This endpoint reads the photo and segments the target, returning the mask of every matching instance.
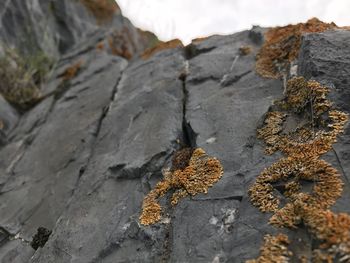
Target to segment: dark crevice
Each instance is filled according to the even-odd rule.
[[[9,239],[11,235],[7,230],[1,227],[0,228],[0,247],[6,243],[7,243],[7,242]]]
[[[93,133],[93,139],[90,145],[90,151],[84,165],[82,165],[79,171],[79,175],[74,187],[72,191],[71,197],[73,197],[75,192],[79,185],[81,179],[85,173],[88,166],[94,153],[94,150],[103,122],[107,115],[110,107],[111,102],[112,103],[115,96],[118,91],[118,87],[123,75],[123,71],[122,71],[119,78],[117,79],[116,83],[113,88],[111,93],[110,98],[109,104],[104,107],[103,108],[100,116],[97,122],[97,124],[94,132]]]
[[[201,54],[210,52],[212,50],[216,48],[214,47],[203,48],[199,49],[195,44],[192,43],[184,47],[184,56],[186,60],[189,60]]]
[[[143,165],[140,167],[133,167],[131,168],[127,167],[127,164],[122,163],[111,166],[108,169],[110,174],[109,174],[108,178],[113,178],[119,180],[126,180],[142,178],[145,174],[149,173],[156,174],[154,173],[159,173],[160,170],[164,165],[169,155],[167,151],[163,151],[156,154],[148,161]]]
[[[180,75],[179,79],[182,81],[183,100],[183,104],[182,115],[183,113],[182,127],[183,147],[188,147],[195,148],[196,146],[196,139],[198,134],[194,132],[190,124],[190,122],[188,122],[186,118],[187,108],[188,99],[189,95],[186,86],[187,73]]]
[[[48,240],[50,235],[51,235],[52,231],[47,229],[43,227],[39,227],[37,230],[37,233],[34,235],[32,240],[30,244],[33,249],[36,250],[40,247],[44,247],[44,246]]]
[[[189,79],[188,82],[194,85],[198,85],[210,80],[213,81],[217,82],[221,80],[221,77],[217,76],[209,75],[209,76],[193,78]]]

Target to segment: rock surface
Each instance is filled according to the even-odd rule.
[[[278,155],[268,156],[264,154],[264,143],[256,138],[256,130],[262,123],[273,102],[283,96],[283,84],[281,80],[264,79],[255,72],[255,56],[261,46],[263,29],[255,27],[251,30],[228,36],[213,36],[193,43],[186,47],[159,51],[147,60],[139,59],[127,61],[122,54],[115,54],[107,49],[96,49],[96,44],[106,40],[106,33],[124,27],[132,28],[131,24],[118,13],[109,26],[100,27],[91,15],[75,1],[53,1],[55,15],[46,16],[44,10],[50,1],[17,1],[0,2],[1,41],[22,48],[7,23],[14,19],[15,32],[23,32],[23,18],[33,24],[33,17],[38,17],[34,38],[41,49],[55,53],[58,61],[49,79],[42,88],[44,99],[31,110],[20,116],[6,101],[0,100],[0,118],[6,125],[1,129],[0,169],[0,262],[206,262],[240,262],[257,257],[264,234],[277,232],[268,222],[270,215],[261,213],[249,201],[247,190],[261,171],[279,159]],[[170,161],[173,153],[183,145],[202,148],[210,155],[219,159],[224,167],[224,176],[207,193],[181,200],[177,206],[171,207],[168,195],[162,201],[167,210],[162,222],[149,226],[143,226],[138,222],[143,198],[162,177],[162,170]],[[347,47],[350,40],[350,31],[335,30],[323,33],[304,35],[298,62],[298,75],[317,80],[331,87],[331,100],[343,111],[350,112],[350,53]],[[350,161],[350,125],[325,158],[343,174],[344,192],[333,210],[350,213],[349,199]],[[45,246],[35,251],[28,245],[40,226],[53,231]],[[63,73],[78,61],[81,65],[77,74],[65,80]],[[117,33],[117,39],[136,54],[142,47],[134,47]],[[300,243],[301,253],[311,253],[311,247]],[[287,232],[295,240],[303,233]],[[249,47],[249,52],[242,52],[242,47]],[[48,37],[42,25],[49,31]],[[44,35],[49,42],[43,42]]]

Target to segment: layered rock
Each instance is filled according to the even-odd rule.
[[[283,97],[284,80],[263,78],[255,72],[256,56],[262,45],[264,30],[258,27],[228,36],[215,36],[195,41],[187,47],[159,48],[149,56],[129,61],[130,55],[139,53],[143,47],[135,46],[138,30],[131,28],[131,33],[113,34],[119,46],[109,47],[111,32],[115,29],[133,27],[117,12],[112,20],[102,24],[81,3],[74,1],[5,1],[1,10],[2,32],[1,39],[7,44],[22,48],[19,38],[13,36],[5,22],[11,17],[17,18],[18,33],[25,30],[20,22],[24,16],[33,25],[33,17],[39,13],[39,22],[34,26],[36,47],[56,55],[58,60],[47,81],[41,86],[42,97],[38,104],[20,116],[5,100],[0,100],[1,139],[0,188],[0,259],[5,262],[242,262],[257,257],[265,235],[277,233],[277,229],[267,223],[272,214],[262,213],[249,201],[248,190],[262,170],[278,160],[281,154],[269,156],[264,153],[265,144],[257,138],[257,132],[275,101]],[[171,191],[159,200],[163,208],[162,221],[148,226],[142,225],[139,220],[143,199],[162,178],[175,152],[184,147],[198,147],[219,160],[224,170],[222,177],[206,193],[180,199],[176,207],[171,205]],[[350,39],[350,31],[335,30],[327,32],[303,35],[299,57],[296,62],[298,75],[314,79],[330,87],[330,100],[343,112],[350,112],[348,83],[350,67],[350,58],[346,47]],[[332,149],[324,158],[341,172],[345,190],[332,209],[337,212],[350,212],[349,204],[349,125]],[[312,251],[312,240],[303,232],[284,230],[289,239],[303,242],[291,247],[292,252],[310,256]],[[29,244],[40,227],[53,231],[47,242],[35,251]],[[52,8],[53,16],[42,15],[45,8]]]

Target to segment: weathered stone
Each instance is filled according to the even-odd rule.
[[[7,229],[13,235],[18,233],[28,241],[40,226],[52,229],[78,184],[81,174],[80,170],[84,167],[90,157],[93,145],[103,117],[105,113],[105,109],[109,104],[126,63],[123,59],[100,53],[93,52],[82,56],[85,62],[83,70],[90,76],[81,83],[72,81],[68,86],[68,90],[59,97],[56,97],[55,101],[50,107],[48,115],[43,119],[34,108],[22,123],[22,128],[18,127],[18,131],[27,133],[42,122],[41,126],[20,151],[13,160],[6,169],[9,174],[1,189],[1,226]],[[104,71],[96,73],[96,64]],[[52,100],[48,98],[48,104],[52,104]],[[15,152],[19,149],[13,146]],[[36,107],[43,107],[42,103]],[[102,80],[104,84],[100,86]]]
[[[161,257],[160,252],[165,233],[162,226],[158,226],[153,229],[141,227],[138,222],[143,197],[150,189],[150,184],[155,180],[159,180],[160,170],[173,151],[178,147],[176,140],[182,138],[183,98],[182,82],[178,78],[184,66],[184,61],[180,52],[164,52],[163,55],[159,54],[156,59],[135,62],[126,69],[118,86],[116,95],[103,122],[89,163],[68,209],[62,216],[47,244],[32,262],[67,262],[77,259],[82,262],[95,261],[113,262],[118,261],[151,261]],[[57,245],[62,250],[56,250]]]
[[[14,108],[0,95],[0,141],[5,140],[6,142],[6,138],[8,134],[12,131],[17,124],[19,118],[18,114]]]
[[[334,30],[316,34],[308,34],[303,37],[301,49],[298,62],[298,73],[308,78],[317,80],[330,88],[330,100],[334,103],[335,107],[349,114],[350,112],[350,90],[349,86],[350,80],[350,52],[348,45],[350,38],[350,31],[346,30]],[[348,205],[350,201],[350,160],[349,156],[350,148],[350,125],[346,124],[345,133],[338,137],[338,142],[333,145],[332,150],[324,156],[324,159],[331,163],[342,175],[342,179],[345,184],[342,196],[332,208],[334,211],[350,213],[350,206]]]
[[[267,223],[272,214],[261,212],[251,204],[247,193],[249,188],[261,172],[281,157],[279,153],[270,156],[265,154],[263,142],[257,139],[256,131],[276,100],[284,95],[282,80],[263,79],[255,71],[255,57],[262,44],[264,29],[258,27],[228,36],[215,36],[194,41],[188,47],[162,50],[145,59],[134,58],[150,43],[137,42],[145,37],[118,11],[109,23],[101,25],[79,1],[0,1],[0,39],[4,44],[16,47],[25,53],[34,50],[43,50],[59,58],[46,83],[41,86],[42,101],[20,117],[6,101],[0,100],[0,119],[3,123],[0,153],[0,262],[107,262],[240,262],[257,257],[265,235],[282,232]],[[208,193],[182,198],[176,206],[171,205],[171,191],[161,198],[162,221],[149,226],[142,226],[139,219],[143,199],[162,177],[162,169],[169,167],[173,153],[181,147],[202,147],[208,155],[218,158],[225,170],[221,179],[209,189]],[[350,112],[350,94],[348,86],[350,79],[349,31],[336,30],[304,36],[298,61],[294,62],[293,73],[322,82],[331,88],[330,100],[342,111]],[[349,126],[330,152],[322,157],[340,171],[345,184],[343,195],[332,208],[334,211],[350,213],[350,130]],[[297,255],[312,255],[312,240],[304,228],[295,231],[283,230],[293,243],[289,248]],[[45,240],[40,240],[36,253],[29,245],[38,229],[44,229]],[[286,130],[296,129],[297,122],[289,121]],[[275,194],[285,202],[277,187]],[[297,261],[296,255],[291,262]]]

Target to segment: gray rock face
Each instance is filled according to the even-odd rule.
[[[69,52],[61,56],[48,82],[43,87],[44,100],[20,117],[5,101],[0,101],[0,119],[6,120],[3,144],[0,149],[0,262],[33,262],[37,263],[60,262],[240,262],[257,257],[265,234],[278,232],[267,222],[271,215],[262,213],[250,203],[246,192],[259,173],[278,159],[280,155],[265,156],[263,142],[256,138],[256,130],[262,123],[273,102],[283,96],[283,81],[260,78],[255,71],[255,56],[262,43],[262,29],[256,27],[252,30],[228,36],[214,36],[202,41],[196,41],[187,47],[160,51],[147,60],[136,59],[130,62],[119,56],[95,49],[95,44],[105,37],[97,33],[79,45],[72,47],[78,37],[67,36],[68,42],[64,42],[63,32],[57,31]],[[162,178],[162,169],[170,163],[173,153],[183,145],[204,148],[209,155],[217,157],[224,167],[224,175],[207,193],[185,198],[175,207],[170,206],[168,194],[160,201],[165,211],[161,222],[149,226],[140,225],[139,219],[143,198]],[[331,100],[343,111],[350,112],[349,93],[350,54],[347,48],[350,38],[350,31],[331,31],[326,33],[310,34],[304,37],[298,61],[298,74],[309,78],[313,78],[332,87]],[[348,127],[332,151],[323,157],[342,173],[345,185],[343,195],[332,209],[349,213],[350,131]],[[28,245],[40,226],[53,231],[46,245],[35,251]],[[16,1],[4,1],[0,20],[4,21],[5,13],[20,9],[24,2]],[[80,60],[81,66],[76,76],[64,81],[62,73]],[[78,5],[74,2],[63,1],[57,4],[62,16],[68,15],[65,10]],[[292,238],[296,240],[304,233],[285,231]],[[304,243],[300,249],[305,253],[312,249]],[[240,48],[249,46],[251,52],[245,55]],[[45,1],[34,2],[36,7],[45,5]]]
[[[299,58],[299,65],[298,70],[300,75],[316,80],[324,84],[330,88],[330,99],[334,104],[336,108],[345,112],[350,113],[350,91],[349,87],[350,79],[350,52],[348,45],[350,38],[350,31],[338,30],[316,34],[312,34],[304,36],[301,50]],[[334,211],[350,213],[350,147],[350,125],[348,124],[345,128],[344,134],[338,138],[337,142],[333,146],[333,150],[325,155],[325,159],[331,163],[342,174],[344,185],[344,190],[342,196],[332,208]]]
[[[18,114],[14,108],[0,95],[0,131],[1,137],[0,141],[5,140],[6,140],[6,136],[15,128],[18,122],[19,118]]]
[[[87,39],[93,37],[97,34],[101,40],[110,35],[115,34],[123,37],[123,42],[127,41],[126,46],[131,47],[131,52],[135,53],[142,51],[145,47],[145,43],[142,42],[142,38],[135,27],[125,18],[118,9],[111,20],[101,24],[86,7],[82,4],[80,0],[30,0],[26,1],[18,0],[6,0],[0,2],[0,44],[7,46],[16,48],[24,53],[34,53],[39,51],[43,51],[50,57],[57,58],[61,54],[65,53],[71,50],[78,42],[80,47],[83,39]]]

